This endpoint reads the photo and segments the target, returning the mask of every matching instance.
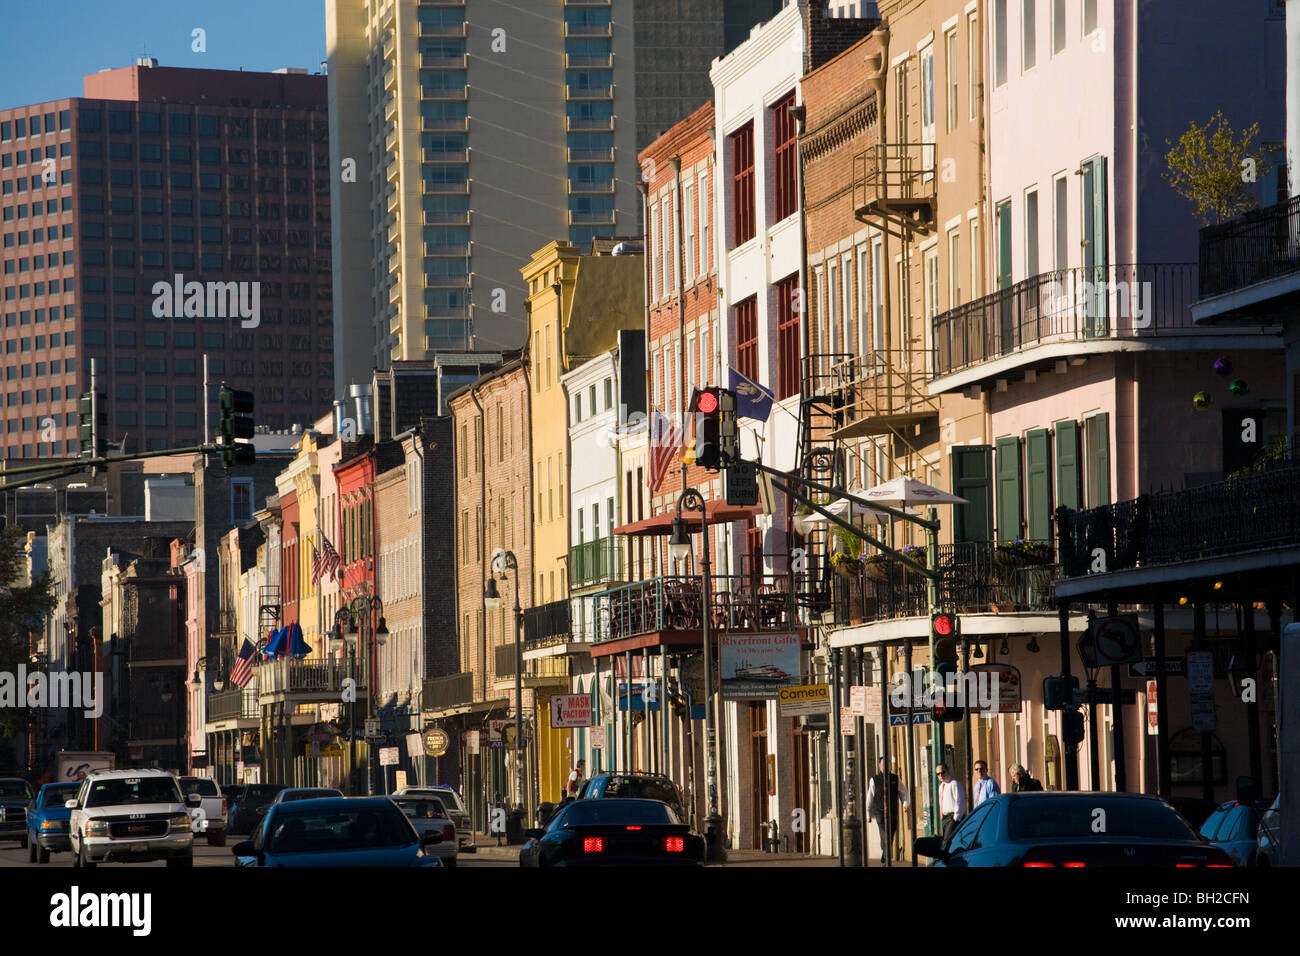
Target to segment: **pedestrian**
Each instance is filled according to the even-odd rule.
[[[966,797],[960,782],[948,772],[946,764],[941,763],[936,766],[936,773],[940,780],[939,795],[939,808],[943,829],[943,840],[947,841],[951,833],[966,813]]]
[[[1022,765],[1017,764],[1011,768],[1012,786],[1012,792],[1028,792],[1043,791],[1043,785],[1031,776]]]
[[[973,795],[972,810],[986,800],[999,795],[1001,791],[995,779],[988,774],[987,763],[983,760],[977,760],[974,765],[976,776]]]
[[[886,762],[882,756],[878,763],[880,771],[869,780],[867,794],[867,820],[876,822],[880,839],[882,854],[881,862],[885,863],[886,856],[894,848],[895,836],[898,832],[903,809],[908,807],[908,795],[905,787],[901,785],[897,774],[892,772],[888,773],[888,787],[886,787]],[[886,823],[886,789],[888,789],[888,829]]]
[[[576,799],[585,781],[585,759],[579,759],[570,774],[567,781],[566,794]]]

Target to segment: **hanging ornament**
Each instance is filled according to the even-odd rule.
[[[1225,357],[1221,357],[1213,363],[1213,369],[1218,375],[1226,377],[1232,373],[1233,366],[1231,360]]]
[[[1248,392],[1248,386],[1244,379],[1238,378],[1229,383],[1228,389],[1231,394],[1237,397],[1245,396]]]
[[[1196,408],[1202,410],[1209,408],[1213,404],[1212,396],[1206,391],[1199,391],[1193,397],[1193,403]]]

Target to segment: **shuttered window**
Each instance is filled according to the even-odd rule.
[[[1110,480],[1109,418],[1108,413],[1100,413],[1084,420],[1085,442],[1086,489],[1086,507],[1096,507],[1111,503]]]
[[[953,446],[952,454],[953,494],[966,499],[970,504],[954,506],[954,541],[986,542],[993,540],[993,495],[992,446]]]
[[[995,447],[997,540],[1004,542],[1021,537],[1022,507],[1020,440],[1014,437],[997,439]]]
[[[1025,438],[1026,505],[1027,539],[1034,541],[1046,541],[1051,539],[1051,454],[1049,433],[1046,428],[1027,431]]]
[[[1077,510],[1080,506],[1080,439],[1078,423],[1072,420],[1055,422],[1055,459],[1056,499],[1057,506]]]

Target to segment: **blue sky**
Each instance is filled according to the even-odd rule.
[[[283,67],[301,67],[316,73],[325,55],[324,0],[33,0],[5,4],[4,27],[0,31],[0,109],[83,94],[82,76],[104,68],[128,66],[146,52],[163,66],[268,71]],[[192,52],[194,28],[206,30],[206,53]]]

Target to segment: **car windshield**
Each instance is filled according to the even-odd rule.
[[[302,790],[286,791],[280,795],[280,802],[286,802],[327,797],[339,797],[343,796],[340,791],[333,789],[306,789]]]
[[[1105,836],[1113,838],[1137,838],[1183,840],[1195,840],[1194,834],[1172,808],[1157,800],[1133,799],[1111,799],[1098,795],[1090,795],[1086,798],[1064,797],[1035,797],[1013,800],[1009,813],[1009,840],[1029,840],[1049,838],[1072,838],[1095,839],[1097,834],[1098,809],[1105,812]]]
[[[325,809],[280,811],[276,814],[267,849],[272,854],[319,853],[390,847],[408,846],[418,841],[411,826],[396,808],[372,805],[361,807],[332,806]]]
[[[247,788],[245,795],[245,801],[252,803],[271,802],[284,788],[283,787],[264,785],[252,785]]]
[[[609,825],[651,825],[675,824],[679,822],[674,812],[665,804],[647,801],[627,802],[623,801],[611,802],[596,800],[582,800],[570,805],[564,817],[564,826]]]
[[[206,778],[182,778],[180,782],[181,790],[186,795],[197,793],[203,796],[215,797],[221,795],[214,780]]]
[[[182,803],[176,780],[169,776],[150,776],[146,777],[112,778],[93,781],[86,802],[86,807],[93,807],[127,804]]]
[[[646,779],[611,777],[605,789],[604,797],[635,798],[656,800],[675,805],[678,801],[674,785],[664,781]]]
[[[447,815],[443,804],[439,799],[430,797],[398,797],[393,800],[406,816],[413,819],[447,819]]]
[[[75,798],[80,786],[79,784],[71,784],[46,787],[41,808],[63,807],[67,800]]]
[[[19,798],[32,799],[32,793],[30,786],[25,781],[19,780],[6,780],[0,782],[0,799],[10,799]]]

